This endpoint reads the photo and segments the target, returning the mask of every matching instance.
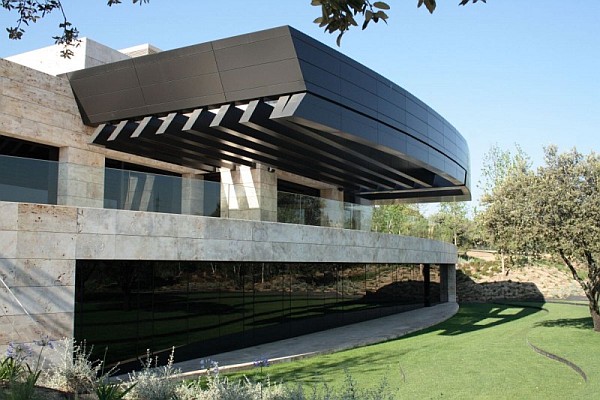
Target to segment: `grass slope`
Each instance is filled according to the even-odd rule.
[[[587,307],[568,304],[542,304],[524,303],[520,305],[477,304],[463,305],[457,315],[444,323],[398,340],[290,363],[274,365],[263,371],[274,381],[307,385],[318,383],[336,387],[343,385],[346,370],[350,373],[360,387],[377,387],[384,378],[397,398],[442,399],[583,399],[596,398],[600,392],[600,334],[593,332]],[[572,368],[534,352],[527,342],[575,363],[588,375],[587,384]],[[260,372],[256,369],[245,373],[250,379],[261,380]]]

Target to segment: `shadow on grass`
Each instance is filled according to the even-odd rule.
[[[593,329],[593,322],[591,317],[585,317],[583,318],[577,318],[563,319],[549,320],[536,323],[535,327],[556,327],[575,328],[580,329],[589,330]]]
[[[377,351],[375,352],[351,352],[342,357],[330,357],[326,355],[315,358],[311,358],[309,364],[303,365],[297,362],[278,364],[276,369],[264,368],[262,374],[259,368],[228,374],[229,378],[234,380],[245,377],[253,381],[259,381],[268,376],[272,383],[284,381],[289,383],[300,382],[304,384],[320,386],[338,381],[344,376],[346,371],[351,375],[355,375],[354,367],[361,371],[367,369],[374,371],[379,370],[387,372],[391,369],[396,369],[398,380],[402,379],[403,372],[401,368],[402,357],[409,352],[394,352],[392,360],[388,351]],[[330,371],[338,371],[338,378],[332,375]],[[319,371],[328,371],[327,375],[323,375]]]
[[[507,323],[544,311],[542,302],[524,302],[522,303],[477,303],[463,305],[455,316],[435,326],[393,340],[402,340],[430,333],[453,336],[490,328]],[[375,349],[374,351],[357,352],[350,350],[342,357],[333,357],[325,356],[311,359],[310,363],[306,366],[296,363],[290,366],[280,365],[274,371],[264,370],[265,375],[269,375],[272,381],[284,380],[288,382],[297,380],[307,384],[325,383],[319,370],[339,370],[341,375],[346,368],[352,373],[352,367],[365,368],[365,365],[382,370],[397,369],[398,379],[402,379],[401,361],[404,355],[410,351],[400,352],[395,352],[392,358],[388,351]],[[233,377],[247,376],[253,380],[260,379],[260,374],[256,369],[233,375]],[[379,346],[381,343],[367,346],[365,348]]]
[[[448,320],[424,330],[418,331],[402,337],[407,338],[417,336],[427,333],[435,332],[440,335],[453,336],[476,331],[493,327],[514,321],[534,314],[543,311],[543,303],[539,302],[532,302],[530,303],[475,303],[462,306],[457,314]]]

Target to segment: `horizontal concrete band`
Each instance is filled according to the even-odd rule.
[[[0,202],[0,237],[2,241],[0,259],[41,259],[64,260],[89,259],[149,260],[279,262],[322,262],[455,264],[457,256],[456,248],[451,244],[420,238],[322,227],[266,222],[144,212],[20,203]]]

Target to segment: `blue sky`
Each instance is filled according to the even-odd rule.
[[[475,200],[481,195],[477,187],[484,155],[494,143],[509,149],[517,143],[530,155],[536,165],[542,163],[543,146],[556,143],[562,151],[574,147],[586,153],[600,150],[600,16],[600,0],[493,0],[461,7],[456,0],[440,1],[436,12],[431,16],[424,8],[416,9],[417,0],[388,1],[392,8],[388,25],[373,25],[363,32],[357,29],[346,34],[339,50],[400,85],[431,106],[457,128],[470,144],[472,189]],[[104,0],[63,0],[68,16],[80,30],[80,36],[86,36],[114,48],[123,48],[143,43],[150,43],[165,50],[282,25],[290,25],[335,48],[335,35],[327,35],[311,21],[319,15],[319,8],[310,6],[310,0],[229,0],[225,2],[152,0],[141,7],[124,0],[124,4],[109,8]],[[29,27],[22,41],[1,40],[0,58],[52,44],[51,36],[57,34],[58,14]],[[4,27],[14,25],[15,16],[1,11],[0,21]]]

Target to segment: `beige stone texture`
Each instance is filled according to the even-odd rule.
[[[23,287],[74,286],[74,274],[75,264],[74,260],[29,259],[0,259],[0,276],[9,287]]]
[[[32,320],[44,320],[46,325],[53,321],[52,315],[60,315],[55,331],[71,336],[74,301],[75,259],[133,260],[183,260],[242,261],[395,263],[414,264],[420,263],[451,264],[456,262],[456,248],[449,244],[424,239],[342,229],[255,221],[130,211],[0,202],[0,207],[4,212],[1,224],[18,229],[0,231],[1,242],[0,276],[11,290],[1,287],[0,302],[4,318],[0,320],[0,331],[11,332],[16,324],[21,327],[24,335],[29,337],[41,326]],[[15,302],[14,295],[23,303]]]
[[[15,258],[17,255],[16,251],[17,245],[17,231],[0,231],[0,259],[5,259]]]
[[[77,233],[77,209],[73,207],[58,207],[50,205],[23,203],[19,203],[18,226],[19,232],[41,232],[64,233]]]
[[[182,174],[182,181],[181,210],[182,214],[191,215],[203,215],[204,209],[204,187],[203,176],[199,174]]]
[[[19,203],[5,202],[0,202],[0,230],[18,230],[18,217],[17,219]]]
[[[251,168],[242,166],[235,170],[221,169],[221,216],[225,218],[249,220],[262,221],[277,221],[277,175],[264,165],[257,164],[256,168]]]

